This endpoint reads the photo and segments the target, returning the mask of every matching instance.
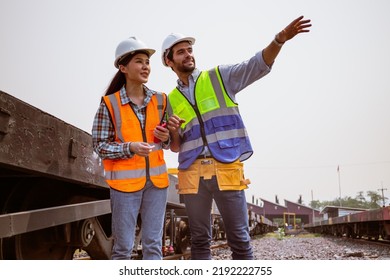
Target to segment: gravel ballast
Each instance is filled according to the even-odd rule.
[[[286,236],[281,238],[276,234],[268,234],[261,237],[257,237],[252,240],[252,244],[254,253],[255,260],[376,260],[390,260],[390,247],[382,245],[364,243],[359,240],[326,236],[316,236],[312,234],[303,234],[292,236]],[[212,252],[212,259],[217,260],[227,260],[231,259],[231,252],[229,248],[218,248]]]

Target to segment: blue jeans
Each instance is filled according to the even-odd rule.
[[[144,260],[158,260],[162,259],[162,244],[163,228],[165,213],[167,198],[167,192],[168,188],[161,189],[154,187],[151,182],[147,182],[146,186],[140,191],[128,193],[117,191],[111,188],[110,193],[112,216],[112,233],[114,238],[114,242],[111,259],[130,259],[134,241],[138,213],[141,213],[142,225],[142,251]]]
[[[214,198],[223,220],[225,228],[227,240],[232,252],[232,259],[249,260],[253,259],[253,253],[250,241],[247,205],[244,191],[220,191],[217,182],[215,175],[211,179],[207,180],[200,178],[199,189],[198,194],[184,194],[184,200],[189,221],[191,234],[191,259],[198,260],[211,259],[210,247],[212,235],[211,220],[211,214],[212,200]]]

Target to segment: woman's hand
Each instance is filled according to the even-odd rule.
[[[153,134],[154,132],[154,137],[163,142],[165,142],[169,140],[169,131],[166,127],[166,125],[160,125],[155,127]]]
[[[154,145],[149,145],[148,143],[144,142],[131,142],[130,149],[130,151],[137,155],[142,157],[146,157],[153,151]]]

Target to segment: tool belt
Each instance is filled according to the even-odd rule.
[[[178,184],[177,186],[179,194],[196,194],[198,191],[200,178],[202,177],[206,180],[210,179],[214,176],[216,176],[218,186],[221,191],[236,190],[242,190],[248,188],[247,184],[250,184],[250,180],[244,178],[243,163],[238,160],[232,163],[221,163],[210,157],[204,158],[197,158],[187,170],[178,170]]]

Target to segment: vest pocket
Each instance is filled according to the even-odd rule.
[[[202,99],[203,100],[198,100],[198,105],[200,109],[201,112],[206,113],[208,112],[219,108],[219,104],[217,99],[215,95],[211,95],[213,96],[207,96]]]
[[[217,136],[218,141],[219,142],[217,142],[220,148],[223,149],[233,148],[239,146],[240,144],[240,139],[236,138],[230,139],[218,139],[218,137]]]
[[[214,127],[216,131],[223,131],[236,128],[236,122],[234,118],[232,117],[226,116],[222,116],[224,117],[215,117],[211,119],[213,126]]]
[[[239,146],[240,144],[240,137],[238,134],[237,125],[234,119],[229,117],[224,117],[222,118],[213,118],[212,120],[212,124],[214,132],[215,137],[219,146],[219,148],[224,149],[226,149]]]

